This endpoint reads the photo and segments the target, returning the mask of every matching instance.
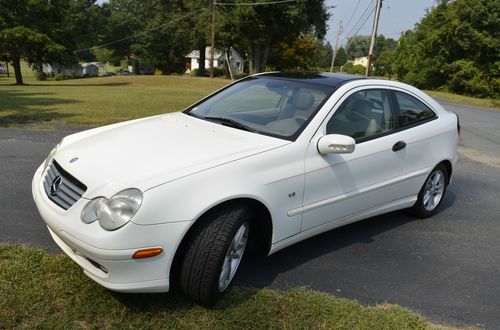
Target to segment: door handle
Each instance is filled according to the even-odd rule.
[[[406,143],[403,141],[398,141],[397,144],[396,142],[392,148],[393,152],[396,152],[400,150],[405,148],[406,147]]]

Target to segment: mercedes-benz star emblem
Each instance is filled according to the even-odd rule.
[[[50,195],[54,196],[55,195],[56,195],[62,182],[62,180],[61,176],[56,176],[52,182],[52,183],[50,187]]]

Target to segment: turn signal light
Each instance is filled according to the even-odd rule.
[[[162,253],[163,252],[163,248],[150,248],[148,249],[142,249],[135,252],[132,257],[133,259],[137,259],[148,258],[156,256]]]

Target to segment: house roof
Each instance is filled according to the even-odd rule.
[[[91,62],[87,63],[82,63],[82,65],[81,63],[82,67],[86,68],[90,66],[91,66],[99,67],[99,62]]]

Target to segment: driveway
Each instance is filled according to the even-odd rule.
[[[421,220],[412,217],[403,212],[397,212],[373,218],[314,237],[266,258],[248,258],[240,270],[237,284],[285,289],[304,285],[339,296],[355,299],[365,304],[388,303],[399,304],[421,313],[435,322],[463,325],[481,325],[491,329],[500,328],[500,111],[469,107],[443,101],[444,106],[460,114],[462,128],[462,156],[459,161],[441,211],[431,219]],[[31,195],[31,177],[52,147],[64,136],[76,130],[35,131],[27,129],[12,129],[0,128],[0,188],[0,241],[27,244],[45,249],[54,253],[59,253],[35,209]]]

